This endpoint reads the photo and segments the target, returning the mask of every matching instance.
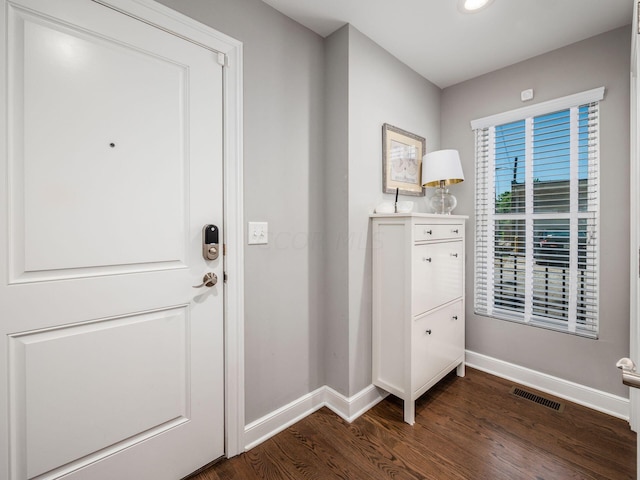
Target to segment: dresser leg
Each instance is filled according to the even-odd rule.
[[[410,425],[414,425],[415,421],[415,400],[405,399],[404,402],[404,421]]]
[[[462,377],[466,376],[465,375],[465,363],[463,362],[457,366],[456,371],[457,376]]]

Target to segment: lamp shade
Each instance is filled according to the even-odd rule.
[[[422,185],[426,187],[438,187],[443,180],[445,185],[455,184],[464,181],[464,177],[461,165],[459,154],[457,150],[448,149],[431,152],[427,154],[423,157],[422,168]]]

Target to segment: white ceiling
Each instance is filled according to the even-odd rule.
[[[346,23],[352,25],[423,76],[442,88],[461,82],[555,49],[631,23],[633,0],[495,0],[487,9],[472,13],[460,13],[455,0],[263,0],[268,4],[319,34],[326,37]]]

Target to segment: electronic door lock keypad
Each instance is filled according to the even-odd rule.
[[[212,224],[208,224],[203,227],[202,235],[203,249],[203,257],[207,260],[214,260],[218,258],[219,252],[219,232],[218,227]]]

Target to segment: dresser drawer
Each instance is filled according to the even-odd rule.
[[[464,320],[462,308],[462,302],[458,302],[414,321],[412,331],[412,392],[417,391],[463,355],[464,351]]]
[[[463,238],[464,229],[463,225],[459,224],[419,224],[414,226],[414,241],[417,242],[432,240],[448,239]]]
[[[445,242],[429,243],[414,245],[413,247],[411,287],[412,291],[412,316],[418,316],[441,305],[462,297],[463,293],[463,241],[447,241]]]

